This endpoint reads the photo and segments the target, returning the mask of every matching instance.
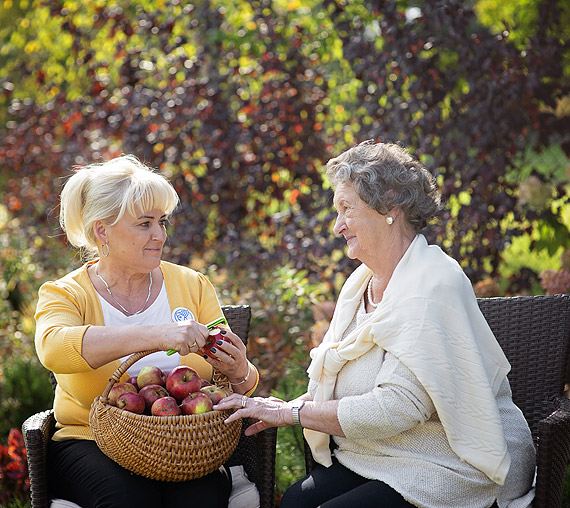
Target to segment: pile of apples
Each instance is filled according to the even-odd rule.
[[[177,367],[168,373],[164,373],[161,369],[155,366],[144,366],[136,377],[131,377],[129,381],[117,384],[111,388],[108,398],[110,404],[124,410],[139,414],[144,414],[158,416],[169,416],[202,414],[213,410],[213,406],[228,395],[222,388],[211,384],[190,367],[182,365]]]

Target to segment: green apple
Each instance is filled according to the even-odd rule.
[[[200,392],[195,392],[190,394],[181,402],[181,407],[183,414],[187,415],[198,414],[202,414],[213,410],[213,403],[209,396],[204,393]]]

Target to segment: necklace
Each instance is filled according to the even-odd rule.
[[[129,311],[115,298],[110,289],[107,283],[104,279],[98,272],[96,269],[96,274],[99,279],[103,282],[108,293],[113,300],[123,311],[123,312],[129,316],[137,315],[144,311],[149,301],[151,295],[152,281],[152,272],[149,272],[149,281],[148,294],[145,302],[142,308],[134,313]]]
[[[372,299],[372,297],[371,286],[373,277],[371,277],[368,284],[367,289],[367,295],[369,304],[374,308],[378,307],[378,303],[374,303]]]

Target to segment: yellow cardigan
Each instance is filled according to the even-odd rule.
[[[53,440],[72,439],[93,439],[89,425],[89,411],[94,398],[102,394],[110,378],[120,364],[120,360],[113,361],[96,369],[91,368],[82,355],[83,335],[90,325],[105,325],[99,298],[88,276],[87,267],[94,262],[85,265],[56,281],[43,284],[39,291],[39,298],[35,315],[36,323],[35,346],[41,363],[55,374],[58,384],[55,392],[54,407],[57,428]],[[223,315],[213,286],[205,276],[191,269],[163,261],[160,266],[162,272],[171,310],[184,306],[191,311],[198,322],[207,323]],[[181,358],[181,363],[195,368],[204,379],[211,379],[212,367],[200,355],[190,354]],[[125,373],[121,381],[126,381],[129,376]],[[249,394],[253,393],[258,381]]]

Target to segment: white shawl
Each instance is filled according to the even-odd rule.
[[[479,309],[470,282],[458,264],[435,246],[429,246],[422,235],[418,234],[398,264],[385,291],[381,302],[371,317],[341,340],[357,309],[372,273],[364,263],[353,272],[342,288],[329,329],[321,344],[310,352],[312,361],[308,369],[309,377],[318,383],[315,401],[332,399],[337,374],[346,362],[357,358],[376,345],[393,354],[410,369],[430,394],[452,449],[462,459],[483,472],[495,483],[503,484],[510,465],[510,460],[495,395],[511,367]],[[330,467],[329,436],[320,432],[305,429],[305,436],[316,461]]]

